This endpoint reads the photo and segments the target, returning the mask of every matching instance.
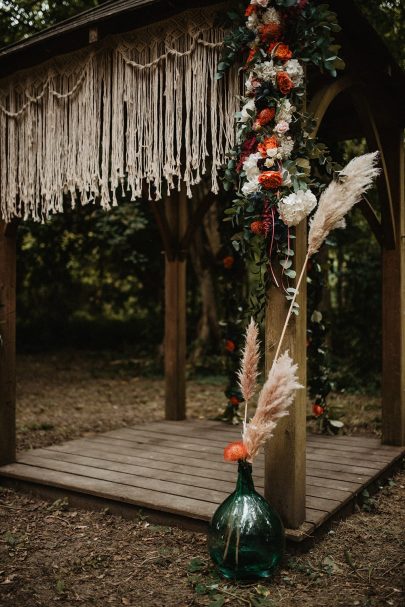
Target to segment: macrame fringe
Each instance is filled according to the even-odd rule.
[[[0,83],[0,214],[6,222],[15,217],[44,221],[51,214],[61,212],[68,198],[74,207],[79,194],[82,203],[98,200],[105,210],[117,201],[116,191],[130,188],[133,199],[141,197],[147,183],[149,199],[159,199],[185,182],[189,198],[192,185],[199,184],[209,165],[212,192],[218,192],[218,172],[234,142],[234,114],[238,110],[239,78],[236,69],[220,82],[215,78],[225,31],[214,26],[214,11],[210,10],[189,11],[178,18],[136,31],[132,35],[113,39],[94,51],[82,52],[43,67],[35,73],[20,74]]]

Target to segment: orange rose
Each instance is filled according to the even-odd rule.
[[[239,460],[245,460],[248,456],[248,452],[246,447],[242,441],[237,441],[227,445],[224,450],[224,460],[231,462],[235,462]]]
[[[292,52],[286,44],[279,44],[276,49],[274,55],[275,58],[284,61],[286,61],[292,58]]]
[[[253,234],[258,235],[262,234],[265,232],[264,227],[264,225],[262,221],[255,221],[250,224],[250,229]]]
[[[276,23],[272,23],[268,24],[260,25],[259,30],[260,36],[262,43],[272,39],[275,40],[279,38],[282,32],[281,26]]]
[[[294,85],[291,79],[287,73],[288,72],[280,71],[282,72],[278,72],[276,77],[277,85],[281,93],[284,95],[288,94],[294,86]]]
[[[261,126],[263,126],[267,124],[274,118],[275,114],[275,109],[273,108],[265,108],[259,113],[258,117],[258,121]]]
[[[258,151],[261,152],[262,156],[265,157],[267,156],[267,150],[269,149],[276,148],[277,146],[277,140],[275,136],[273,134],[273,136],[266,138],[263,142],[258,145]]]
[[[272,189],[276,189],[281,186],[282,182],[282,174],[278,171],[265,171],[260,174],[258,179],[263,188],[267,190]]]

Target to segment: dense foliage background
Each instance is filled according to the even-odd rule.
[[[24,224],[19,231],[18,278],[18,339],[20,348],[42,348],[69,346],[92,348],[129,348],[153,357],[159,365],[163,328],[164,261],[159,235],[147,202],[124,202],[107,214],[90,204],[54,218],[48,225]],[[330,328],[328,340],[332,377],[340,388],[374,390],[379,387],[381,336],[381,292],[380,250],[360,212],[356,211],[349,217],[347,230],[337,232],[322,255],[329,289],[324,292],[323,313]],[[220,333],[214,324],[224,316],[230,289],[218,267],[217,253],[221,246],[220,211],[211,213],[199,230],[192,249],[188,271],[188,303],[190,360],[197,367],[221,353]],[[95,0],[60,0],[56,1],[0,0],[0,47],[8,44],[100,3]],[[404,66],[404,9],[400,0],[370,1],[366,4],[356,1],[390,48],[397,61]],[[347,142],[336,148],[337,159],[345,160],[364,146],[364,142]]]

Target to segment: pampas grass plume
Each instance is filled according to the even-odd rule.
[[[243,442],[246,447],[249,454],[249,461],[252,461],[259,451],[261,447],[272,435],[279,419],[288,415],[288,409],[294,399],[296,390],[303,387],[298,382],[297,371],[298,365],[293,362],[287,351],[277,359],[269,372],[267,380],[260,393],[258,400],[257,408],[254,416],[244,428],[243,437]]]
[[[308,240],[308,257],[316,253],[330,232],[337,227],[342,227],[342,221],[344,217],[356,203],[360,201],[363,194],[373,185],[373,180],[381,170],[375,166],[379,155],[378,151],[359,156],[350,161],[340,172],[337,180],[333,180],[322,194],[316,211],[310,225]]]
[[[252,398],[256,390],[258,373],[258,365],[260,357],[258,335],[258,328],[252,317],[246,330],[245,339],[245,344],[240,369],[237,374],[238,380],[238,384],[241,390],[244,399],[246,403]]]

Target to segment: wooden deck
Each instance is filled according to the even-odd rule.
[[[225,443],[240,438],[240,429],[217,422],[205,421],[186,421],[182,422],[157,422],[119,430],[67,442],[61,445],[20,453],[16,463],[0,467],[0,482],[28,484],[39,492],[52,488],[62,494],[92,496],[92,500],[123,504],[170,516],[185,523],[199,522],[201,526],[207,523],[218,505],[235,487],[236,465],[223,462],[223,450]],[[298,531],[287,530],[287,537],[292,540],[301,541],[351,503],[359,493],[380,477],[387,474],[400,459],[404,451],[401,447],[382,446],[378,439],[359,437],[327,437],[309,434],[307,452],[307,496],[306,521]],[[263,455],[254,463],[255,488],[263,492]]]

